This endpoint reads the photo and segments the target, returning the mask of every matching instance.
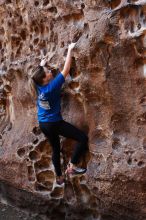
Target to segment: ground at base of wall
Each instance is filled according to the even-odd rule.
[[[15,207],[11,206],[7,204],[0,203],[0,220],[15,220],[13,219],[18,220],[43,220],[43,218],[40,218],[42,217],[35,214],[33,214],[27,213]]]

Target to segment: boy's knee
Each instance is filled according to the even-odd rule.
[[[87,134],[84,133],[86,142],[88,142],[88,138]]]
[[[84,132],[82,136],[82,140],[84,143],[88,143],[89,138],[88,137]]]

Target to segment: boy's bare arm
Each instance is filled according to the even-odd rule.
[[[61,72],[64,76],[65,78],[69,73],[71,65],[71,61],[72,57],[71,58],[72,50],[75,46],[76,43],[71,43],[68,48],[68,50],[65,62],[63,70]]]

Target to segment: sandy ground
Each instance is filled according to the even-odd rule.
[[[32,214],[30,214],[19,209],[15,207],[12,207],[12,206],[0,203],[0,220],[44,220],[44,218],[40,216]]]

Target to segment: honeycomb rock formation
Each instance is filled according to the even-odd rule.
[[[18,206],[45,214],[52,219],[68,219],[73,220],[77,219],[130,220],[146,220],[146,214],[146,91],[146,0],[75,0],[71,1],[65,0],[22,0],[0,0],[0,60],[0,177],[1,181],[0,188],[1,200],[13,201]],[[64,188],[57,187],[55,183],[55,174],[51,159],[51,147],[47,139],[41,132],[38,126],[35,101],[30,97],[27,81],[33,66],[38,64],[44,54],[48,59],[48,63],[56,68],[63,69],[69,42],[78,42],[73,52],[71,72],[62,89],[62,112],[63,118],[86,132],[89,137],[89,154],[80,162],[88,167],[87,173],[81,177],[68,179]],[[66,168],[67,163],[73,149],[74,141],[61,137],[62,150],[61,155],[62,171]]]

